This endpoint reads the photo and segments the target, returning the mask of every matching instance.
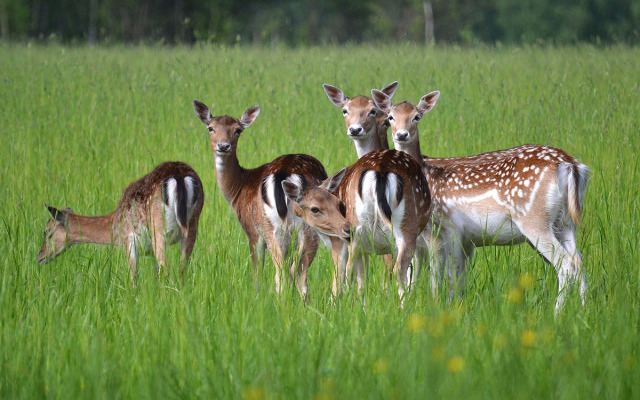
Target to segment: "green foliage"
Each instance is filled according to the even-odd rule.
[[[640,272],[639,259],[640,121],[639,50],[622,47],[596,49],[592,47],[473,49],[422,47],[412,45],[265,49],[221,46],[80,48],[0,45],[0,201],[0,398],[440,398],[637,398],[640,378],[639,347]],[[479,248],[469,274],[467,292],[451,305],[427,292],[427,276],[423,273],[401,311],[394,289],[384,290],[380,258],[372,258],[364,309],[361,298],[349,291],[334,304],[330,299],[332,261],[329,251],[322,247],[309,272],[310,301],[305,306],[291,287],[281,296],[274,294],[274,267],[267,261],[257,295],[251,277],[248,243],[235,217],[217,187],[207,133],[190,106],[194,98],[209,104],[214,114],[239,116],[247,108],[259,103],[263,112],[240,140],[240,164],[251,168],[285,153],[306,152],[321,159],[330,173],[355,161],[356,154],[346,134],[340,111],[324,95],[322,83],[337,85],[348,95],[366,94],[397,79],[401,83],[394,99],[415,101],[435,88],[443,92],[436,108],[421,123],[423,153],[435,156],[460,156],[533,142],[561,147],[592,168],[579,240],[589,287],[585,308],[573,292],[559,317],[553,315],[557,284],[554,272],[529,246]],[[74,247],[48,265],[38,265],[37,256],[48,214],[42,202],[88,214],[105,214],[115,207],[124,187],[162,161],[177,159],[190,163],[203,179],[206,198],[199,235],[183,287],[176,276],[179,249],[170,249],[171,278],[157,279],[152,257],[141,259],[139,288],[131,288],[125,256],[120,249],[88,245]]]
[[[203,42],[230,45],[238,44],[299,46],[344,43],[375,43],[400,41],[425,42],[425,3],[432,3],[435,40],[440,43],[458,43],[466,45],[481,43],[529,44],[539,42],[573,45],[577,42],[636,44],[640,42],[640,6],[633,0],[423,0],[290,0],[286,1],[260,0],[221,0],[204,2],[192,0],[91,0],[87,1],[61,0],[52,1],[4,0],[0,5],[0,31],[4,40],[29,40],[72,43],[84,42],[121,43],[157,43],[170,44]]]

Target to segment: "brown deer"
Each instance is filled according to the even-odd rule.
[[[289,271],[289,275],[294,278],[298,290],[305,300],[308,291],[307,282],[307,271],[316,254],[318,246],[318,236],[314,229],[321,230],[325,228],[312,227],[304,223],[302,218],[297,216],[291,201],[284,191],[282,184],[285,180],[297,184],[302,190],[317,187],[323,184],[327,177],[324,167],[317,159],[308,155],[300,154],[283,155],[268,163],[253,169],[246,169],[240,166],[237,156],[237,147],[240,134],[254,122],[260,111],[258,106],[247,109],[239,119],[227,116],[213,117],[208,107],[195,99],[193,105],[196,114],[209,130],[211,146],[215,156],[216,174],[219,188],[227,201],[233,209],[249,240],[253,269],[256,273],[260,259],[264,262],[265,244],[269,251],[276,269],[275,280],[276,290],[279,294],[283,288],[285,278],[282,269],[291,244],[297,251],[297,257]],[[312,210],[341,216],[338,203],[323,203],[317,202]],[[349,238],[349,229],[337,224],[326,228],[328,232],[343,239]],[[297,234],[297,242],[293,241]]]
[[[358,156],[361,157],[368,152],[378,150],[389,149],[387,134],[389,124],[387,120],[387,115],[379,109],[371,98],[364,96],[357,96],[349,99],[339,88],[324,83],[323,87],[328,97],[334,105],[341,107],[347,129],[347,135],[354,140]],[[382,89],[382,92],[391,98],[395,92],[398,86],[398,82],[396,81]]]
[[[156,167],[153,171],[128,186],[115,211],[105,216],[84,216],[75,214],[69,207],[62,210],[47,206],[52,218],[47,222],[44,232],[44,239],[38,258],[40,263],[49,262],[72,245],[82,243],[93,243],[123,246],[128,257],[132,282],[135,286],[137,282],[136,264],[139,254],[152,251],[158,263],[158,275],[163,269],[168,276],[165,247],[180,241],[182,254],[180,272],[182,276],[190,258],[197,237],[198,221],[204,202],[204,193],[201,181],[197,174],[188,164],[181,162],[164,162]]]
[[[375,104],[372,98],[364,96],[358,96],[351,98],[347,97],[342,90],[331,85],[324,84],[323,87],[327,96],[334,105],[341,107],[345,122],[347,135],[353,140],[358,156],[361,157],[368,153],[373,151],[389,149],[387,134],[389,123],[387,120],[387,114],[378,108]],[[390,99],[394,94],[398,86],[398,82],[396,81],[381,89]],[[394,262],[393,256],[389,254],[383,254],[382,257],[388,271],[392,274]],[[384,288],[392,278],[391,274],[383,282]],[[345,263],[347,259],[343,259]]]
[[[391,272],[397,277],[398,291],[402,302],[405,290],[410,284],[407,270],[415,249],[417,237],[429,221],[431,212],[431,204],[428,186],[420,165],[404,152],[393,150],[381,150],[365,154],[354,164],[347,168],[339,184],[329,188],[345,204],[345,214],[353,229],[351,244],[331,238],[332,253],[335,266],[333,288],[334,298],[340,294],[342,282],[354,271],[356,277],[358,291],[362,293],[364,286],[364,268],[368,263],[368,255],[371,253],[396,255]],[[348,259],[345,270],[344,260],[348,252]]]
[[[376,104],[388,114],[395,148],[408,153],[416,160],[422,162],[434,202],[433,226],[426,230],[433,255],[431,268],[432,278],[432,289],[435,293],[444,271],[448,269],[453,295],[456,284],[463,290],[466,266],[472,258],[475,247],[490,245],[509,245],[526,241],[549,263],[556,269],[559,285],[559,291],[556,302],[556,314],[563,305],[566,290],[576,279],[580,279],[580,293],[583,304],[586,290],[586,279],[582,269],[582,256],[576,246],[576,228],[580,223],[584,197],[589,175],[589,168],[559,148],[528,144],[509,149],[456,158],[432,158],[421,155],[417,125],[423,115],[434,107],[439,97],[438,90],[423,96],[417,106],[405,101],[393,106],[387,94],[374,90],[372,94]],[[439,235],[431,234],[438,231]]]

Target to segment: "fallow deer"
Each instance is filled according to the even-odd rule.
[[[344,278],[354,270],[356,277],[358,290],[361,294],[364,287],[364,266],[368,264],[368,255],[371,253],[396,255],[392,273],[397,277],[398,291],[402,302],[405,290],[409,285],[407,270],[416,246],[416,239],[430,219],[431,204],[428,186],[420,165],[404,152],[393,150],[381,150],[365,154],[354,164],[346,169],[344,176],[333,192],[345,205],[346,216],[353,229],[351,244],[331,238],[333,260],[335,265],[333,287],[333,296],[338,297]],[[348,261],[345,269],[343,261],[348,251]]]
[[[389,124],[386,113],[379,109],[371,98],[364,96],[358,96],[351,98],[347,97],[341,89],[324,83],[323,87],[330,101],[336,106],[341,107],[346,126],[346,133],[353,140],[358,156],[361,157],[368,153],[373,151],[389,149],[387,134]],[[382,92],[392,98],[398,86],[398,82],[396,81],[382,88]],[[382,257],[388,271],[392,274],[394,262],[393,256],[389,254],[383,254]],[[385,287],[393,276],[388,276],[383,283]],[[346,258],[342,260],[346,263]]]
[[[433,226],[426,229],[434,255],[432,266],[432,289],[435,293],[443,272],[448,269],[451,283],[463,289],[466,266],[472,258],[475,247],[490,245],[509,245],[527,241],[556,271],[559,287],[555,308],[557,314],[563,304],[566,290],[576,279],[580,279],[580,293],[583,304],[587,285],[582,266],[582,256],[576,245],[576,229],[580,223],[589,172],[588,167],[560,149],[546,146],[527,144],[509,149],[456,158],[432,158],[421,155],[418,131],[418,123],[425,113],[434,108],[439,96],[438,90],[423,96],[417,106],[405,101],[392,106],[389,96],[375,89],[372,94],[376,104],[388,114],[395,148],[406,152],[422,163],[434,203]],[[437,237],[430,232],[440,231]]]
[[[323,87],[328,97],[334,105],[341,107],[347,129],[347,135],[353,139],[359,158],[371,151],[385,149],[389,149],[387,134],[389,124],[387,120],[387,115],[379,109],[371,98],[364,96],[357,96],[349,99],[339,88],[324,83]],[[398,86],[398,82],[396,81],[382,89],[382,92],[391,98],[395,92]]]
[[[294,182],[303,189],[320,186],[328,177],[323,166],[317,159],[308,155],[300,154],[283,155],[268,163],[253,169],[246,169],[240,166],[237,156],[237,147],[240,134],[254,122],[260,111],[258,105],[247,109],[239,119],[228,116],[213,117],[208,107],[199,101],[194,99],[193,106],[196,114],[209,130],[211,146],[215,156],[216,174],[218,185],[223,195],[234,211],[249,240],[253,269],[256,273],[260,258],[264,262],[265,243],[269,251],[276,269],[275,280],[276,290],[279,294],[283,290],[285,276],[282,270],[291,244],[297,251],[297,257],[288,273],[294,279],[301,296],[306,299],[307,291],[307,271],[316,254],[318,246],[318,236],[313,228],[303,222],[302,218],[296,216],[292,202],[283,190],[282,182],[286,180]],[[329,204],[319,203],[315,206],[321,212],[333,212],[328,206],[332,206],[339,215],[338,203]],[[349,238],[349,231],[337,226],[332,233],[344,239]],[[293,241],[297,233],[297,243]]]
[[[47,205],[52,218],[47,222],[44,232],[44,240],[38,257],[39,263],[46,263],[59,255],[72,245],[83,243],[93,243],[123,246],[128,257],[132,282],[137,285],[137,274],[136,267],[139,254],[152,251],[158,264],[158,275],[162,269],[168,274],[165,250],[166,246],[179,242],[182,251],[180,272],[182,276],[190,258],[197,237],[198,221],[204,202],[204,193],[201,180],[197,174],[189,165],[182,162],[164,162],[156,167],[153,171],[128,186],[115,211],[105,216],[84,216],[76,214],[69,208],[60,210]]]

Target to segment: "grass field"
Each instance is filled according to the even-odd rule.
[[[640,83],[640,49],[619,47],[465,49],[404,46],[289,49],[219,48],[154,48],[148,47],[78,48],[0,45],[0,391],[0,398],[243,398],[247,399],[466,398],[556,398],[561,399],[640,398]],[[245,109],[259,103],[263,112],[239,141],[240,164],[251,168],[285,153],[305,152],[319,158],[330,173],[357,160],[354,148],[346,134],[340,110],[328,101],[320,85],[330,83],[343,89],[347,95],[366,94],[397,79],[401,84],[393,100],[416,100],[434,89],[442,91],[437,107],[421,121],[422,152],[435,156],[460,156],[532,142],[561,147],[592,169],[579,237],[589,289],[585,308],[573,292],[559,317],[553,314],[557,285],[555,274],[528,245],[478,249],[464,296],[453,304],[427,295],[425,274],[400,311],[397,295],[382,290],[382,265],[377,257],[370,268],[366,311],[358,297],[349,292],[334,305],[330,300],[332,262],[327,248],[320,251],[309,273],[310,302],[305,306],[293,288],[279,296],[274,293],[273,264],[267,263],[258,295],[251,279],[248,241],[218,188],[206,130],[190,106],[194,98],[213,106],[213,114],[239,117]],[[118,248],[78,245],[44,267],[36,262],[48,214],[42,203],[71,208],[79,214],[106,214],[114,209],[125,186],[166,159],[189,162],[203,179],[206,198],[199,235],[184,286],[175,278],[179,249],[171,249],[172,276],[167,282],[156,277],[151,256],[139,263],[139,287],[131,287],[125,254]]]

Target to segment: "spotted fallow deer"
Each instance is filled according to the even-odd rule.
[[[308,155],[300,154],[283,155],[268,163],[253,169],[246,169],[240,166],[237,155],[237,147],[240,134],[254,122],[260,111],[258,106],[247,109],[239,119],[228,116],[213,117],[208,107],[199,101],[194,99],[193,106],[197,116],[208,127],[212,151],[215,156],[216,174],[218,185],[223,195],[234,211],[249,240],[253,270],[256,272],[260,260],[264,261],[265,244],[269,250],[276,270],[275,278],[276,292],[282,292],[285,276],[282,271],[290,246],[297,249],[297,256],[289,271],[289,275],[295,280],[296,286],[302,297],[306,299],[307,291],[307,270],[315,256],[318,246],[318,236],[314,230],[295,214],[292,202],[284,193],[282,182],[286,180],[297,183],[302,189],[320,186],[328,177],[323,166],[317,159]],[[349,229],[338,228],[330,233],[345,239],[349,237]],[[319,203],[315,206],[323,212],[331,212],[328,208],[330,204]],[[338,204],[334,203],[336,213],[339,213]],[[297,233],[297,242],[293,241]]]
[[[179,242],[182,252],[180,274],[184,276],[184,270],[189,260],[197,237],[198,221],[204,202],[204,193],[201,181],[197,174],[189,165],[182,162],[164,162],[156,167],[153,171],[128,186],[115,211],[105,216],[84,216],[76,214],[68,207],[61,210],[47,206],[52,218],[47,222],[44,232],[44,240],[38,257],[39,263],[46,263],[59,255],[70,246],[81,243],[93,243],[123,246],[128,257],[132,282],[137,285],[137,274],[136,267],[139,254],[152,251],[158,263],[158,275],[163,268],[168,276],[165,246]]]
[[[381,150],[365,154],[354,164],[346,169],[344,176],[332,192],[346,205],[345,214],[352,227],[353,232],[350,244],[331,238],[332,252],[335,267],[332,292],[335,298],[340,294],[343,281],[354,271],[356,277],[358,292],[362,293],[364,286],[364,266],[368,264],[369,253],[396,255],[392,273],[397,277],[398,291],[402,302],[405,290],[409,285],[407,270],[415,249],[417,237],[429,221],[431,212],[431,204],[428,186],[420,165],[404,152],[393,150]],[[345,270],[344,259],[349,254]]]
[[[587,285],[582,268],[582,256],[576,247],[576,227],[580,224],[584,195],[588,180],[589,168],[561,149],[545,146],[529,144],[467,157],[451,158],[432,158],[421,155],[418,131],[418,123],[425,113],[434,108],[439,96],[438,90],[422,97],[417,106],[405,101],[392,106],[389,96],[375,89],[372,94],[377,105],[388,113],[395,148],[406,152],[422,163],[430,188],[434,205],[433,226],[425,230],[434,255],[432,265],[432,289],[435,294],[444,271],[448,269],[452,285],[451,297],[456,284],[463,290],[466,265],[471,260],[475,247],[490,245],[506,245],[527,242],[549,263],[556,269],[559,286],[555,309],[557,314],[563,304],[566,290],[576,279],[580,279],[580,293],[583,304]],[[433,235],[438,230],[440,235]]]
[[[387,134],[389,124],[387,120],[387,115],[379,109],[371,98],[364,96],[357,96],[349,99],[339,88],[324,83],[323,87],[330,101],[335,105],[341,107],[347,130],[347,135],[354,140],[358,157],[362,157],[366,153],[377,150],[389,149]],[[395,81],[381,90],[390,98],[395,94],[399,82]]]

